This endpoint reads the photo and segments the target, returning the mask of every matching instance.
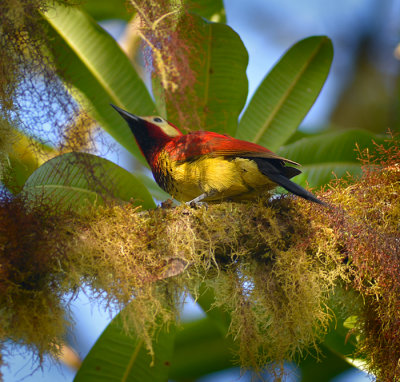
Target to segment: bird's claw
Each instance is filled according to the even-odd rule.
[[[191,201],[189,201],[185,203],[187,205],[192,208],[206,207],[204,208],[208,209],[208,203],[204,202],[197,202],[193,200]]]

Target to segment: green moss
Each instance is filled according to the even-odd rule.
[[[349,265],[347,282],[362,296],[364,303],[362,309],[351,313],[359,317],[355,328],[359,341],[358,345],[359,355],[366,360],[368,369],[377,376],[378,380],[391,381],[400,380],[400,260],[399,232],[400,210],[400,143],[397,136],[384,145],[378,146],[375,153],[361,152],[364,163],[363,177],[358,180],[340,180],[330,193],[330,200],[336,207],[327,219]]]
[[[40,357],[46,352],[51,353],[57,352],[66,329],[68,314],[64,307],[65,294],[73,290],[76,285],[73,273],[70,268],[70,263],[67,257],[70,233],[69,228],[73,225],[68,216],[57,216],[55,212],[43,205],[27,208],[23,200],[2,195],[0,206],[0,311],[1,342],[10,340],[36,350]],[[71,272],[67,276],[66,271]]]
[[[130,206],[119,206],[98,210],[82,232],[73,256],[84,259],[83,269],[84,281],[100,294],[105,291],[109,303],[124,306],[135,296],[130,315],[137,332],[142,333],[149,344],[156,317],[167,321],[176,319],[178,301],[181,294],[196,290],[202,282],[215,290],[216,304],[231,313],[232,321],[229,333],[240,342],[239,358],[241,366],[258,368],[269,362],[295,358],[296,353],[316,344],[328,325],[329,316],[325,301],[339,274],[337,256],[334,245],[319,252],[314,250],[319,247],[310,238],[315,229],[303,215],[298,213],[289,201],[278,201],[272,204],[263,199],[257,203],[247,204],[224,203],[194,210],[185,206],[139,213]],[[174,277],[165,277],[172,264],[179,264],[178,271],[174,270]],[[330,234],[322,232],[318,235],[325,246]]]
[[[62,340],[68,315],[63,296],[84,286],[91,288],[108,307],[120,309],[126,306],[124,322],[142,336],[151,352],[151,340],[158,327],[179,320],[179,306],[182,294],[200,295],[200,284],[213,289],[215,297],[214,305],[228,312],[231,319],[228,334],[239,344],[237,358],[240,365],[258,370],[267,365],[281,364],[286,360],[293,360],[317,347],[326,332],[332,316],[329,306],[336,284],[354,289],[360,297],[356,305],[345,298],[341,299],[346,314],[358,316],[359,352],[367,358],[370,369],[383,379],[396,376],[400,349],[398,256],[399,186],[398,165],[392,161],[370,170],[356,183],[338,184],[323,196],[336,206],[329,209],[298,199],[284,198],[271,201],[264,199],[249,203],[222,203],[203,208],[180,207],[142,211],[129,204],[100,207],[81,216],[64,210],[51,210],[40,200],[28,206],[22,199],[2,197],[0,201],[0,317],[1,337],[36,348],[39,353],[56,351]]]
[[[182,293],[196,292],[202,282],[215,289],[216,304],[231,313],[232,321],[229,333],[240,343],[239,359],[242,366],[258,368],[268,362],[293,358],[297,352],[315,344],[327,325],[329,316],[325,307],[326,299],[338,273],[334,259],[337,254],[332,247],[330,253],[315,252],[316,244],[310,238],[314,229],[303,215],[297,213],[292,202],[279,200],[271,204],[264,200],[250,204],[225,203],[195,210],[186,206],[142,212],[130,205],[99,208],[85,216],[77,216],[64,212],[47,212],[45,205],[32,209],[26,209],[22,201],[13,200],[3,201],[2,247],[4,280],[0,304],[5,322],[11,316],[19,316],[19,323],[7,329],[9,338],[28,344],[36,344],[40,352],[52,350],[53,345],[62,337],[65,317],[61,307],[64,294],[82,285],[88,285],[111,306],[121,308],[130,304],[125,318],[127,325],[133,325],[150,347],[152,335],[156,327],[177,320],[179,303]],[[12,265],[6,259],[10,250],[14,253]],[[25,306],[36,312],[33,320]],[[39,338],[37,335],[37,325],[42,325]],[[12,225],[16,231],[10,235]]]

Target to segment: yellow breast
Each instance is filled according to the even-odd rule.
[[[204,193],[214,193],[206,201],[220,200],[225,198],[236,199],[248,199],[252,198],[261,192],[275,187],[276,185],[260,172],[256,163],[250,159],[238,158],[210,157],[205,156],[193,161],[185,162],[179,162],[171,161],[167,154],[161,154],[159,158],[159,164],[164,170],[169,184],[164,186],[159,182],[162,187],[176,199],[183,202],[189,201]]]

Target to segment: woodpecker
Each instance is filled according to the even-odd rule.
[[[159,186],[178,201],[190,203],[212,202],[224,200],[233,200],[237,201],[255,198],[262,193],[279,185],[292,193],[310,201],[324,205],[324,203],[311,193],[289,179],[301,173],[299,169],[285,164],[298,166],[298,163],[282,157],[263,147],[254,143],[236,139],[230,136],[207,131],[194,131],[184,135],[177,127],[158,116],[138,117],[114,105],[111,105],[127,122],[143,155],[146,159]]]

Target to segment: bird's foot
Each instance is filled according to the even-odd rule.
[[[192,200],[193,201],[189,201],[185,203],[187,205],[191,207],[191,208],[195,208],[204,207],[207,209],[208,207],[208,203],[206,202],[195,202]]]
[[[196,207],[205,206],[207,209],[208,205],[205,201],[201,201],[215,194],[215,192],[211,192],[209,193],[204,193],[193,199],[187,202],[186,201],[186,205],[193,207]]]

